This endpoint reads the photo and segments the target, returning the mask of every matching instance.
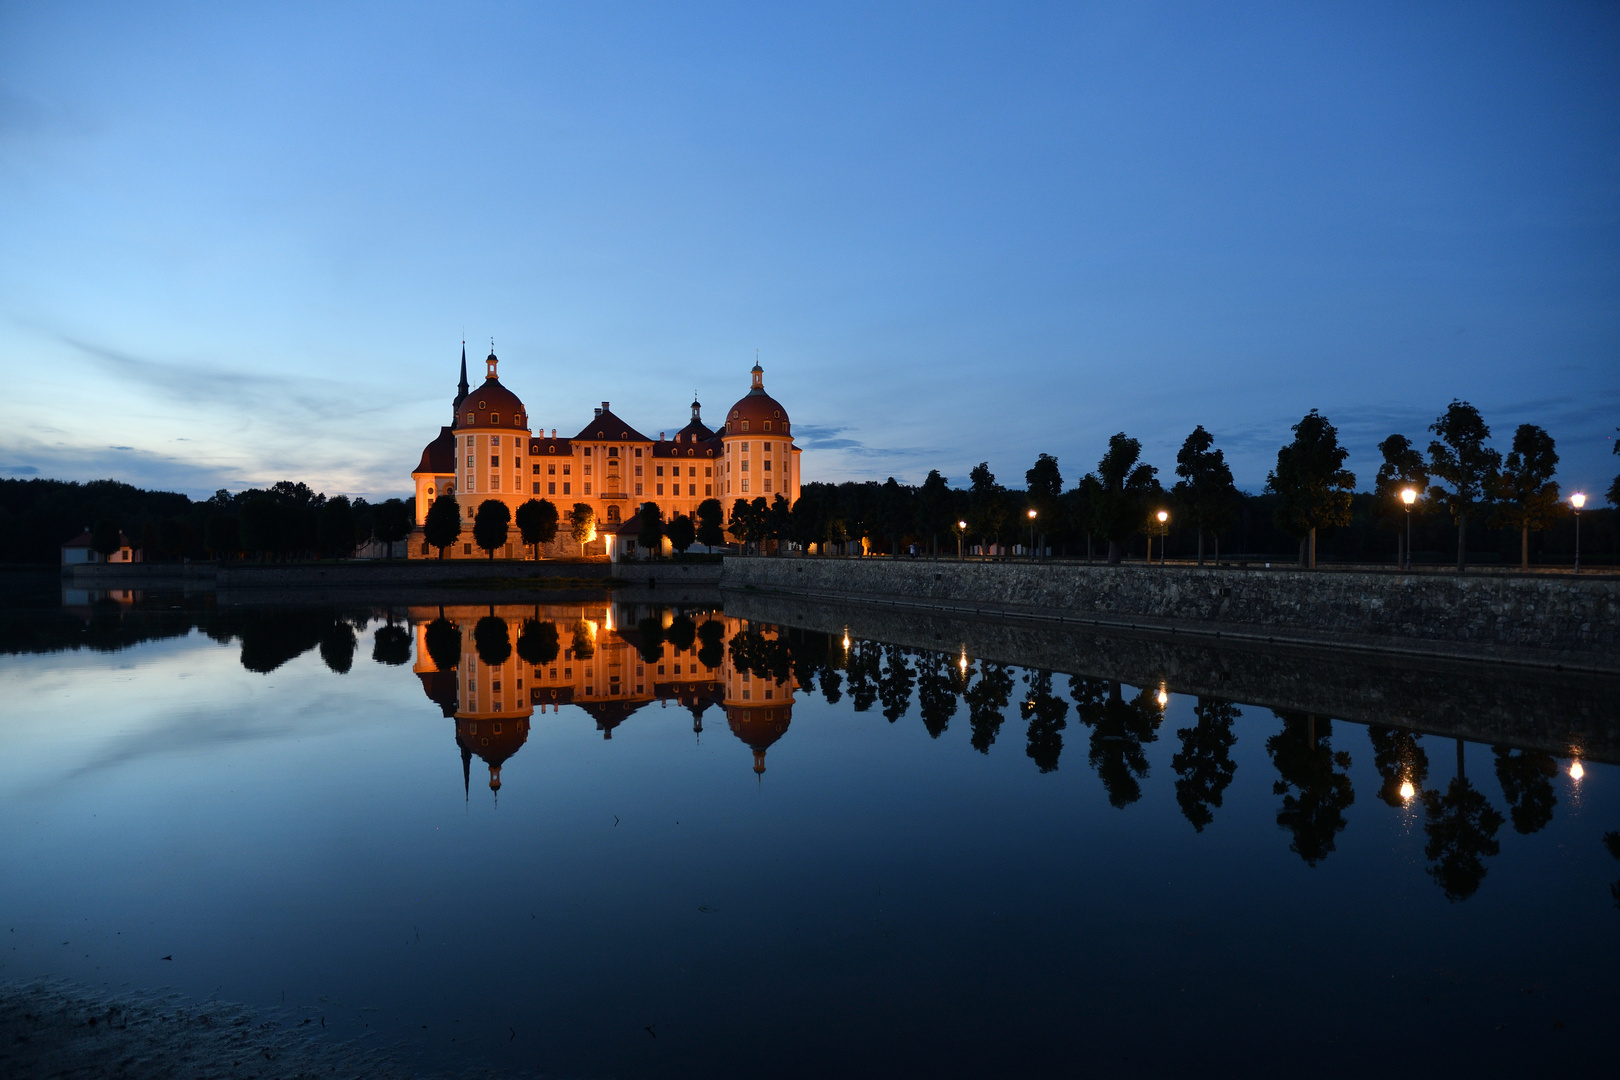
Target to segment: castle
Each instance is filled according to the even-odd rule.
[[[750,390],[732,406],[718,431],[709,429],[701,419],[699,401],[692,401],[690,421],[668,440],[662,430],[655,441],[615,415],[605,400],[577,435],[559,438],[556,428],[530,433],[530,416],[522,401],[499,381],[497,356],[491,351],[483,384],[470,391],[463,345],[460,380],[451,422],[425,447],[413,476],[417,527],[409,542],[410,558],[438,557],[421,532],[428,510],[437,498],[454,494],[462,512],[463,534],[444,554],[455,559],[488,556],[472,542],[472,521],[479,505],[488,498],[503,501],[513,513],[528,499],[549,499],[564,519],[576,503],[588,504],[595,513],[596,535],[584,553],[615,556],[634,545],[637,512],[646,501],[656,503],[667,522],[676,513],[692,516],[706,499],[718,499],[728,513],[737,498],[796,501],[800,491],[799,448],[794,445],[788,413],[763,387],[763,369],[755,362]],[[580,555],[565,526],[541,555]],[[530,557],[515,526],[498,557]]]

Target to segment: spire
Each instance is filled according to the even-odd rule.
[[[471,750],[465,745],[462,746],[462,759],[464,779],[464,801],[470,799],[470,770]]]
[[[487,379],[493,379],[497,378],[497,369],[498,361],[494,349],[493,339],[491,339],[491,351],[486,361],[487,367]]]
[[[465,341],[463,341],[460,374],[460,380],[458,386],[458,394],[455,400],[455,408],[458,408],[469,392],[469,386],[467,375]]]
[[[691,418],[694,423],[701,423],[700,410],[700,403],[698,399],[696,390],[694,390],[694,398],[691,407],[692,413]]]
[[[751,392],[756,393],[763,393],[763,369],[758,360],[757,351],[756,352],[756,363],[752,369],[752,381]]]

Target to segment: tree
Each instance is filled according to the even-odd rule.
[[[104,559],[121,548],[121,533],[116,522],[109,518],[101,518],[95,522],[91,530],[91,548]]]
[[[1089,562],[1093,556],[1092,542],[1097,526],[1102,488],[1101,482],[1095,474],[1088,473],[1080,479],[1076,487],[1064,495],[1064,506],[1067,525],[1075,531],[1084,534],[1086,539],[1086,557]]]
[[[1005,489],[998,483],[994,474],[989,470],[987,462],[981,462],[970,471],[968,515],[969,529],[972,534],[980,537],[986,550],[998,539],[1009,512]]]
[[[792,522],[792,507],[784,495],[777,493],[771,501],[765,516],[767,534],[776,541],[780,553],[780,546],[788,540]]]
[[[280,516],[278,504],[269,496],[260,494],[243,501],[240,517],[241,542],[244,548],[258,553],[262,562],[266,555],[280,548]]]
[[[1374,765],[1382,781],[1377,796],[1389,806],[1397,809],[1406,806],[1408,797],[1401,792],[1403,784],[1411,784],[1414,794],[1422,791],[1428,775],[1429,765],[1427,754],[1412,731],[1401,728],[1390,728],[1375,724],[1367,727],[1374,754]]]
[[[1500,845],[1495,836],[1505,819],[1488,801],[1484,795],[1473,788],[1462,771],[1462,741],[1458,740],[1459,771],[1443,795],[1436,789],[1424,794],[1426,816],[1425,831],[1428,838],[1424,853],[1433,863],[1427,872],[1442,889],[1450,902],[1466,900],[1477,891],[1487,873],[1483,859],[1499,855]]]
[[[346,674],[351,670],[356,647],[356,639],[354,629],[344,621],[334,620],[325,629],[320,640],[319,651],[323,661],[329,669],[338,674]]]
[[[1108,450],[1099,462],[1095,495],[1095,525],[1109,542],[1108,563],[1118,565],[1123,557],[1123,542],[1146,525],[1147,497],[1157,485],[1155,467],[1139,462],[1141,446],[1139,441],[1120,432],[1110,438]]]
[[[987,754],[996,739],[1005,717],[1004,711],[1009,702],[1014,686],[1013,678],[1006,665],[981,660],[977,681],[971,683],[963,694],[969,709],[970,745],[981,754]]]
[[[637,543],[642,550],[654,556],[661,555],[664,531],[661,510],[654,501],[644,502],[638,512],[638,526]]]
[[[913,521],[911,489],[898,483],[891,475],[881,487],[878,514],[880,532],[889,538],[891,555],[900,556],[903,537],[911,531]]]
[[[462,531],[462,521],[458,503],[453,494],[442,494],[431,504],[424,522],[424,538],[428,544],[438,549],[438,557],[442,560],[448,547],[458,541]]]
[[[1375,478],[1373,514],[1388,526],[1397,530],[1397,567],[1406,567],[1411,554],[1405,551],[1406,517],[1418,509],[1407,509],[1400,492],[1409,488],[1419,493],[1425,492],[1429,483],[1429,476],[1421,453],[1406,437],[1397,433],[1386,438],[1378,447],[1383,459]]]
[[[1515,751],[1505,746],[1497,746],[1493,748],[1495,760],[1495,769],[1515,830],[1522,835],[1535,833],[1550,823],[1557,800],[1552,781],[1557,771],[1555,760],[1548,754],[1532,750]]]
[[[1354,790],[1348,773],[1352,760],[1346,751],[1333,752],[1330,745],[1331,721],[1291,711],[1272,710],[1284,724],[1283,730],[1267,739],[1265,746],[1281,778],[1273,784],[1273,791],[1284,799],[1276,818],[1278,825],[1291,831],[1294,838],[1289,848],[1313,867],[1335,849],[1335,836],[1347,826],[1345,812],[1354,802]]]
[[[476,652],[481,662],[491,667],[499,668],[511,657],[512,649],[508,626],[504,619],[492,613],[480,618],[474,627],[473,639]]]
[[[355,546],[355,526],[352,504],[346,496],[339,495],[326,501],[320,510],[318,530],[319,545],[325,553],[335,558],[346,558],[353,554]]]
[[[1533,530],[1539,531],[1552,525],[1558,516],[1559,485],[1552,480],[1559,460],[1553,438],[1544,429],[1532,424],[1522,424],[1516,430],[1509,453],[1497,478],[1495,492],[1497,508],[1491,524],[1500,528],[1517,528],[1521,534],[1521,568],[1528,568],[1528,533]]]
[[[1608,502],[1613,506],[1620,507],[1620,475],[1617,476],[1607,493]],[[1613,442],[1612,452],[1620,455],[1620,438]],[[1617,896],[1617,903],[1620,903],[1620,896]],[[1620,428],[1616,428],[1617,432],[1620,432]]]
[[[372,515],[372,534],[385,546],[386,558],[392,560],[394,545],[408,537],[412,528],[412,512],[405,502],[396,498],[391,498],[375,506]]]
[[[475,543],[487,553],[492,562],[496,551],[508,542],[511,512],[505,502],[495,499],[487,499],[480,504],[475,516],[473,534]]]
[[[571,539],[580,545],[582,558],[584,557],[586,545],[596,540],[596,521],[594,509],[587,503],[575,503],[568,516]]]
[[[559,528],[559,513],[555,505],[548,500],[531,498],[520,505],[515,515],[515,521],[524,544],[530,547],[535,559],[539,559],[539,546],[550,543],[556,538]]]
[[[373,661],[393,666],[400,666],[410,662],[411,654],[411,634],[405,627],[391,623],[378,628],[374,635]]]
[[[1065,728],[1069,703],[1052,693],[1051,672],[1046,670],[1026,670],[1025,681],[1030,689],[1020,709],[1028,724],[1026,735],[1026,754],[1043,774],[1054,771],[1058,768],[1063,745],[1062,732]]]
[[[1218,562],[1219,533],[1230,527],[1235,516],[1237,492],[1222,450],[1212,449],[1213,438],[1200,424],[1187,438],[1177,455],[1176,474],[1181,478],[1171,491],[1182,510],[1191,518],[1197,531],[1197,564],[1204,565],[1204,536],[1207,531],[1216,534],[1216,558]]]
[[[918,493],[916,503],[916,523],[919,533],[929,537],[932,555],[937,558],[939,534],[953,531],[955,519],[952,509],[952,498],[947,479],[936,470],[930,470]]]
[[[1063,482],[1057,458],[1045,453],[1040,453],[1035,464],[1026,473],[1026,487],[1030,508],[1036,511],[1036,526],[1040,539],[1039,548],[1044,550],[1046,546],[1046,535],[1060,528],[1060,500]]]
[[[437,670],[442,672],[454,670],[458,667],[461,656],[462,640],[460,630],[444,616],[441,609],[440,615],[429,624],[425,632],[425,643],[429,656]]]
[[[931,738],[937,739],[947,729],[949,721],[956,711],[958,702],[954,687],[953,668],[949,657],[942,653],[932,652],[919,657],[917,677],[918,702],[923,723]]]
[[[676,513],[672,517],[665,531],[673,550],[678,553],[683,554],[692,546],[696,538],[696,530],[691,518],[687,515]]]
[[[1304,542],[1302,562],[1314,570],[1316,564],[1316,533],[1319,528],[1349,525],[1350,507],[1356,481],[1355,475],[1342,467],[1349,451],[1337,444],[1337,429],[1313,408],[1293,429],[1295,441],[1279,449],[1276,468],[1267,478],[1267,490],[1281,497],[1274,517],[1278,526]]]
[[[697,518],[696,541],[710,550],[725,543],[723,527],[724,510],[719,500],[710,498],[699,504],[696,513]]]
[[[766,538],[767,522],[767,505],[761,496],[751,502],[739,497],[733,502],[728,530],[743,546],[757,542],[762,542]]]
[[[223,512],[214,512],[207,517],[204,528],[204,546],[218,559],[226,557],[238,551],[242,547],[238,520],[235,515]]]
[[[558,629],[554,622],[531,618],[524,621],[516,643],[516,650],[520,659],[532,667],[542,667],[555,661],[560,652],[560,639]]]
[[[1501,454],[1485,444],[1491,432],[1476,408],[1455,398],[1446,411],[1429,428],[1440,437],[1429,444],[1431,476],[1446,486],[1431,486],[1430,497],[1449,511],[1458,529],[1458,571],[1466,568],[1466,538],[1468,518],[1478,509],[1482,509],[1495,487],[1501,460]]]

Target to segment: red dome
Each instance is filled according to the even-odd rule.
[[[756,363],[752,371],[753,384],[749,393],[735,403],[725,418],[724,434],[729,436],[766,434],[791,436],[789,417],[781,404],[763,390],[763,368]]]
[[[525,429],[527,417],[522,401],[500,383],[495,372],[497,360],[492,352],[487,359],[489,374],[482,385],[470,391],[456,408],[455,429],[489,427],[515,429]]]

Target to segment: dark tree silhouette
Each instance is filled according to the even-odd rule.
[[[1012,676],[1006,665],[980,661],[977,681],[971,682],[964,694],[964,698],[969,708],[970,744],[982,754],[986,754],[995,741],[1005,717],[1005,709],[1010,701],[1014,685]]]
[[[1197,532],[1197,564],[1204,565],[1204,538],[1207,531],[1216,536],[1216,558],[1219,558],[1219,534],[1234,522],[1238,493],[1222,450],[1213,449],[1213,438],[1200,424],[1187,438],[1177,455],[1176,473],[1181,479],[1173,486],[1172,493],[1182,510],[1193,523]]]
[[[1377,798],[1398,810],[1407,804],[1400,791],[1402,783],[1412,783],[1415,793],[1422,792],[1428,776],[1429,760],[1415,733],[1403,728],[1392,728],[1370,724],[1367,731],[1373,748],[1375,768],[1381,780]]]
[[[488,554],[489,559],[493,560],[496,552],[508,542],[511,511],[503,501],[488,498],[478,506],[474,522],[473,535],[475,543]]]
[[[1148,500],[1158,487],[1156,467],[1139,462],[1141,447],[1139,441],[1120,432],[1110,438],[1108,450],[1099,462],[1096,485],[1092,493],[1093,519],[1097,528],[1109,541],[1108,560],[1111,565],[1123,561],[1123,542],[1146,526]]]
[[[1378,445],[1383,460],[1375,476],[1373,515],[1388,528],[1395,530],[1397,537],[1397,567],[1406,567],[1408,555],[1404,550],[1408,514],[1421,514],[1421,503],[1415,503],[1409,511],[1399,494],[1409,487],[1421,496],[1429,487],[1429,476],[1421,453],[1406,436],[1397,433],[1391,435]]]
[[[1313,409],[1292,427],[1295,437],[1291,443],[1279,449],[1275,471],[1268,474],[1266,490],[1280,497],[1274,519],[1279,528],[1302,540],[1305,546],[1303,562],[1311,568],[1316,566],[1316,533],[1319,528],[1349,525],[1356,476],[1342,467],[1349,452],[1337,443],[1337,428]]]
[[[996,542],[1010,510],[1006,490],[997,481],[986,462],[981,462],[970,471],[970,483],[967,516],[969,534],[979,537],[986,548]]]
[[[1277,818],[1278,825],[1294,834],[1289,848],[1313,867],[1335,849],[1335,836],[1346,827],[1345,811],[1354,803],[1353,787],[1347,772],[1352,762],[1348,752],[1333,753],[1330,745],[1331,721],[1292,711],[1272,710],[1283,725],[1283,730],[1266,741],[1266,748],[1281,778],[1273,786],[1274,794],[1284,797]]]
[[[1556,773],[1556,761],[1547,754],[1531,750],[1515,751],[1505,746],[1495,746],[1493,750],[1495,761],[1495,769],[1514,828],[1520,834],[1532,834],[1544,828],[1552,819],[1557,800],[1552,780]]]
[[[1534,424],[1522,424],[1516,430],[1510,451],[1498,476],[1496,489],[1497,507],[1492,523],[1495,527],[1519,529],[1521,536],[1521,568],[1528,568],[1528,532],[1546,529],[1560,516],[1559,486],[1553,479],[1559,459],[1552,436]]]
[[[879,696],[883,706],[882,713],[891,724],[908,712],[913,686],[913,673],[906,659],[906,651],[898,645],[889,645],[884,647],[885,668],[879,682]]]
[[[719,668],[725,656],[725,637],[723,624],[718,620],[711,619],[701,624],[697,630],[697,638],[700,643],[697,654],[697,660],[709,669]]]
[[[356,637],[353,628],[342,620],[335,620],[327,627],[322,636],[320,644],[320,655],[328,668],[338,674],[346,674],[351,670],[356,649]]]
[[[326,501],[319,511],[318,528],[319,543],[325,554],[335,558],[347,558],[352,554],[356,545],[356,532],[353,506],[346,496],[339,495]]]
[[[1477,409],[1465,402],[1454,400],[1429,429],[1440,437],[1429,445],[1431,476],[1449,487],[1432,486],[1429,497],[1450,512],[1458,530],[1458,570],[1466,567],[1466,541],[1468,520],[1487,504],[1496,487],[1501,454],[1485,444],[1491,433]]]
[[[1182,743],[1182,750],[1172,757],[1172,767],[1178,776],[1175,786],[1177,802],[1187,820],[1200,832],[1214,820],[1210,807],[1220,808],[1224,791],[1231,784],[1237,766],[1230,756],[1236,741],[1232,723],[1242,714],[1233,703],[1201,696],[1195,708],[1197,722],[1194,727],[1178,729],[1177,734]]]
[[[675,513],[664,530],[675,553],[684,554],[690,549],[696,540],[696,529],[692,520],[687,514]]]
[[[436,548],[440,559],[444,559],[446,548],[457,542],[462,530],[462,521],[459,506],[453,494],[442,494],[434,501],[427,512],[424,523],[424,538],[428,544]]]
[[[547,499],[531,498],[518,507],[514,519],[523,543],[530,547],[535,559],[539,559],[539,546],[554,542],[559,530],[560,516],[557,507]]]
[[[955,714],[958,704],[950,658],[940,653],[926,653],[918,658],[917,690],[921,716],[925,727],[931,737],[937,739],[947,729],[950,718]]]
[[[1620,831],[1610,831],[1604,835],[1603,842],[1610,855],[1620,861]],[[1620,909],[1620,880],[1610,884],[1610,892],[1616,907]],[[1620,480],[1617,480],[1617,486],[1620,486]]]
[[[1034,761],[1041,773],[1055,771],[1058,767],[1063,744],[1061,731],[1066,727],[1068,703],[1052,694],[1052,676],[1050,671],[1035,670],[1025,672],[1024,681],[1029,688],[1025,701],[1021,705],[1021,712],[1028,722],[1026,755]]]
[[[589,503],[575,503],[567,516],[572,541],[580,545],[581,559],[585,554],[585,547],[595,539],[597,534],[595,510]]]
[[[554,622],[530,618],[524,621],[516,643],[516,650],[520,658],[531,667],[545,666],[556,660],[560,652],[560,638],[557,626]]]
[[[666,638],[675,649],[685,651],[692,649],[697,633],[697,625],[689,615],[683,612],[678,612],[673,617],[670,625],[665,632]]]
[[[654,556],[661,555],[664,530],[661,510],[656,502],[649,501],[643,503],[638,513],[638,525],[637,544],[644,551]]]
[[[696,513],[697,517],[696,542],[710,549],[725,544],[723,524],[724,511],[722,505],[718,499],[709,498],[699,504]]]
[[[491,614],[483,617],[475,624],[473,637],[476,652],[481,662],[491,667],[500,667],[511,657],[512,649],[508,626],[505,620],[497,616]]]
[[[954,532],[956,519],[953,513],[953,497],[947,479],[936,470],[930,470],[918,493],[916,504],[916,523],[919,534],[929,537],[932,554],[937,557],[939,534]]]
[[[1075,676],[1070,679],[1071,696],[1076,700],[1078,718],[1092,729],[1088,760],[1103,784],[1111,805],[1121,809],[1142,798],[1139,780],[1149,776],[1149,766],[1143,746],[1156,740],[1162,712],[1152,694],[1144,688],[1131,703],[1124,700],[1120,684]]]
[[[594,655],[594,642],[589,624],[585,620],[581,619],[576,622],[573,630],[571,642],[571,650],[575,658],[581,660],[590,660]]]
[[[460,630],[443,615],[441,609],[441,614],[429,624],[425,632],[425,641],[429,657],[439,671],[452,671],[458,667],[461,656],[462,639]]]
[[[91,548],[104,558],[121,548],[121,533],[117,524],[111,518],[103,518],[96,521],[91,530]]]
[[[378,628],[374,635],[373,660],[380,663],[397,666],[409,663],[411,656],[411,634],[404,626],[389,624]]]
[[[640,640],[637,651],[645,664],[656,664],[663,656],[663,649],[665,638],[661,617],[656,614],[640,619],[637,624],[637,635]]]
[[[393,546],[409,536],[413,524],[411,510],[403,500],[391,498],[375,506],[372,515],[372,535],[385,545],[386,557],[390,561],[393,557]]]
[[[1426,817],[1425,832],[1428,838],[1424,853],[1432,864],[1427,871],[1452,902],[1464,901],[1476,893],[1487,873],[1483,860],[1499,854],[1500,844],[1494,837],[1504,822],[1502,815],[1491,806],[1483,794],[1474,789],[1462,771],[1462,741],[1458,740],[1458,774],[1443,795],[1436,789],[1424,794]]]
[[[1040,538],[1038,547],[1043,550],[1046,546],[1045,539],[1048,533],[1061,528],[1062,523],[1059,512],[1063,481],[1057,458],[1049,454],[1040,453],[1036,462],[1026,473],[1026,487],[1030,508],[1036,511],[1035,525]]]
[[[874,642],[859,642],[853,651],[847,666],[849,677],[849,691],[854,712],[867,712],[878,698],[878,687],[881,676],[880,664],[881,648]]]

